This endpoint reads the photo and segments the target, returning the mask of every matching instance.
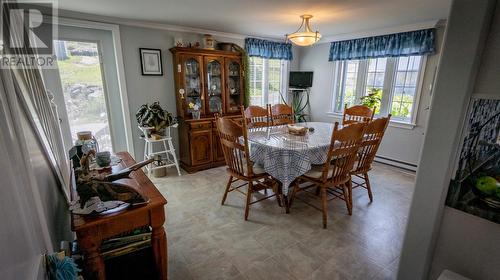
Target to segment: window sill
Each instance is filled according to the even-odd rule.
[[[391,120],[389,124],[390,127],[412,130],[413,129],[417,126],[415,123],[411,123],[395,120]],[[342,118],[343,116],[343,114],[342,113],[332,112],[327,112],[326,114],[331,117]]]

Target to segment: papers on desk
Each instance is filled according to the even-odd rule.
[[[99,197],[96,196],[89,199],[85,204],[83,208],[80,207],[80,200],[72,201],[70,204],[69,210],[74,214],[83,215],[98,214],[102,215],[114,213],[125,209],[130,206],[130,204],[122,201],[101,201]]]

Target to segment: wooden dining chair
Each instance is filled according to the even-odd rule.
[[[351,175],[361,179],[361,184],[353,180],[353,188],[359,187],[363,187],[367,189],[370,201],[373,202],[373,196],[369,179],[368,174],[371,169],[372,164],[388,125],[391,117],[389,113],[388,117],[377,119],[368,123],[364,131],[362,140],[356,161]]]
[[[246,195],[245,216],[246,221],[248,218],[250,205],[271,197],[276,196],[279,205],[281,208],[281,193],[277,183],[270,175],[266,173],[262,167],[251,162],[249,155],[249,150],[246,123],[244,120],[241,126],[235,121],[226,117],[216,118],[216,124],[222,147],[229,175],[229,179],[221,203],[223,206],[229,192],[236,191]],[[252,201],[252,194],[267,189],[271,189],[275,192],[272,195],[266,196],[255,201]],[[246,185],[248,186],[246,194],[239,189]],[[243,180],[243,184],[233,187],[233,183]]]
[[[345,201],[349,215],[352,215],[352,194],[351,173],[357,154],[366,124],[360,123],[350,125],[339,130],[338,127],[338,122],[336,122],[331,138],[330,146],[325,164],[313,166],[308,172],[301,176],[295,181],[290,203],[291,205],[298,192],[314,187],[317,189],[316,193],[320,192],[321,205],[321,209],[311,204],[310,205],[322,212],[323,218],[323,228],[327,228],[327,202],[335,198],[339,198]],[[306,187],[300,188],[300,183],[309,183]],[[331,198],[326,197],[330,194]]]
[[[241,106],[242,114],[245,119],[248,128],[261,127],[267,127],[271,125],[270,109],[270,105],[268,103],[265,108],[258,106],[249,106],[245,109]]]
[[[270,109],[271,115],[272,125],[276,125],[293,124],[294,122],[294,112],[293,107],[289,106],[285,104],[276,104],[272,106],[271,107],[271,111]]]
[[[345,104],[342,122],[343,125],[348,125],[350,124],[362,122],[363,123],[367,123],[373,119],[376,107],[373,110],[366,106],[362,105],[357,105],[347,108],[347,104]]]

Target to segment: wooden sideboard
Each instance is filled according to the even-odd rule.
[[[214,115],[218,113],[225,116],[240,118],[240,107],[244,102],[245,98],[244,81],[244,72],[241,53],[236,52],[174,47],[170,49],[173,55],[174,78],[177,112],[179,123],[179,145],[180,163],[183,169],[191,173],[201,170],[224,165],[224,158],[218,137],[214,120]],[[200,119],[193,119],[193,110],[188,107],[190,103],[198,105],[200,109]]]
[[[190,173],[219,166],[225,165],[224,155],[222,149],[220,141],[218,136],[214,118],[203,118],[198,120],[188,119],[189,120],[180,121],[179,130],[180,163],[183,169]],[[240,120],[241,115],[236,115],[234,116],[230,116]]]
[[[85,279],[106,279],[104,261],[100,253],[100,249],[102,241],[117,235],[145,226],[150,226],[152,230],[151,238],[152,248],[154,254],[155,262],[159,279],[167,279],[167,245],[166,234],[163,226],[165,221],[165,205],[167,201],[141,169],[130,173],[131,179],[122,179],[116,182],[124,183],[134,188],[142,194],[150,198],[150,202],[144,205],[130,208],[116,213],[99,216],[83,216],[75,214],[71,214],[71,221],[72,229],[76,234],[78,244],[85,257]],[[119,166],[114,166],[113,171],[115,172],[132,165],[136,163],[128,152],[120,152],[116,155],[122,159],[122,161]],[[71,188],[72,199],[75,200],[79,197],[76,192],[76,187],[73,180]]]

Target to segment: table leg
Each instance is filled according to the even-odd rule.
[[[285,207],[286,213],[289,214],[290,212],[290,208],[288,196],[289,195],[283,194],[283,200]]]
[[[164,216],[163,207],[153,210],[152,216],[153,220],[151,225],[152,227],[152,237],[151,235],[152,249],[154,254],[157,271],[160,280],[166,280],[168,276],[168,271],[167,246],[166,233],[163,226],[165,220]]]
[[[87,237],[79,240],[79,245],[84,255],[84,259],[86,276],[85,279],[102,280],[106,279],[105,272],[105,268],[104,261],[100,253],[100,248],[101,240],[96,239]]]

